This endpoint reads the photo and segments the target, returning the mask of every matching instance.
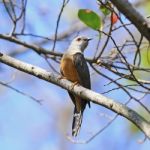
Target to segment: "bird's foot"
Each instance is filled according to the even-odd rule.
[[[74,88],[74,86],[79,85],[78,81],[74,82],[71,86],[71,90],[75,89]]]
[[[58,80],[64,79],[68,79],[64,76],[60,75],[58,78]]]

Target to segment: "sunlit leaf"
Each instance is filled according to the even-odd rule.
[[[149,68],[150,66],[150,49],[142,49],[141,54],[141,62],[143,67],[145,67]]]
[[[105,7],[101,5],[100,8],[101,12],[106,16],[110,14],[111,11]]]
[[[80,9],[78,12],[78,16],[81,21],[89,27],[95,30],[97,30],[101,28],[102,22],[101,24],[101,19],[96,13],[91,10],[87,9]]]

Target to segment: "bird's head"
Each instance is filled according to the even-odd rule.
[[[74,39],[73,40],[71,44],[71,47],[78,48],[79,49],[83,52],[86,47],[87,47],[88,43],[91,39],[92,38],[88,38],[84,36],[79,36]]]

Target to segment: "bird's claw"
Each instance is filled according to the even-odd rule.
[[[75,89],[74,88],[74,86],[79,85],[78,81],[74,82],[71,86],[71,90]]]
[[[58,76],[58,80],[65,79],[66,79],[66,77],[61,75],[60,76],[59,78]]]

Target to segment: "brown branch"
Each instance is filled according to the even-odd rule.
[[[43,54],[47,55],[48,58],[48,54],[56,57],[57,56],[61,57],[63,54],[59,52],[55,51],[50,51],[44,48],[40,47],[39,46],[32,43],[33,44],[30,44],[20,40],[21,39],[18,39],[15,37],[7,35],[1,34],[0,35],[0,39],[4,39],[8,41],[13,42],[20,45],[25,46],[23,47],[28,48],[33,50],[37,53],[39,54]],[[103,66],[107,68],[114,73],[127,79],[134,81],[137,81],[129,74],[125,74],[117,72],[111,68],[110,69],[110,65],[111,64],[100,61],[101,66]],[[150,82],[150,81],[143,80],[137,79],[139,83],[140,82],[142,84],[149,84]],[[95,63],[95,59],[94,60],[92,59],[87,58],[87,61],[90,62]],[[96,63],[98,66],[99,64]]]
[[[23,41],[21,41],[21,40],[16,38],[12,36],[1,34],[0,35],[0,39],[4,39],[8,41],[13,42],[17,44],[21,45],[25,47],[33,50],[39,54],[42,54],[40,53],[44,54],[48,54],[56,56],[62,56],[62,54],[57,52],[50,51],[38,46],[38,45],[33,44],[29,44]]]
[[[11,42],[24,46],[24,47],[18,49],[12,50],[13,51],[9,52],[9,55],[13,56],[19,54],[19,53],[23,53],[27,51],[28,48],[34,50],[36,53],[41,54],[45,54],[45,55],[49,54],[53,56],[62,56],[62,54],[57,52],[56,50],[55,52],[48,50],[44,49],[40,47],[37,46],[39,45],[43,45],[47,43],[51,40],[52,42],[54,39],[54,35],[49,38],[46,38],[42,37],[42,36],[24,33],[25,34],[15,34],[13,35],[20,36],[18,35],[23,36],[31,36],[44,38],[40,41],[31,43],[30,44],[25,42],[26,41],[23,41],[18,38],[4,34],[0,34],[0,39],[3,39],[8,41]],[[65,31],[62,31],[64,32],[58,34],[57,36],[57,40],[62,40],[71,36],[73,33],[78,32],[82,30],[84,30],[87,28],[79,22],[75,23],[70,27],[70,28]]]
[[[72,83],[69,81],[65,79],[60,80],[59,76],[40,68],[23,62],[19,60],[15,59],[4,54],[0,53],[0,62],[15,68],[19,70],[32,75],[39,78],[54,84],[59,86],[74,93],[79,96],[87,100],[93,101],[92,102],[105,107],[128,119],[129,120],[142,130],[144,134],[150,139],[150,123],[137,113],[133,110],[121,103],[117,102],[116,101],[106,97],[91,90],[84,88],[80,86],[75,86],[73,90],[72,87]]]
[[[148,24],[147,20],[130,4],[127,0],[110,0],[118,9],[118,10],[126,16],[136,27],[142,35],[146,37],[149,42],[150,40],[150,24]]]

